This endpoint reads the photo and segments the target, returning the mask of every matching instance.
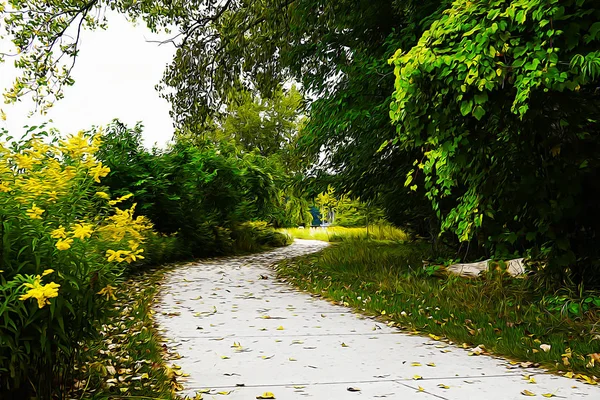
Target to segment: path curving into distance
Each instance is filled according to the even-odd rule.
[[[272,264],[283,259],[316,252],[326,247],[328,243],[318,241],[296,240],[292,245],[260,254],[212,259],[183,266],[169,273],[162,287],[161,297],[157,304],[156,320],[169,348],[183,357],[176,362],[189,377],[183,382],[185,389],[181,394],[191,396],[202,390],[204,399],[251,400],[267,392],[273,393],[278,400],[312,399],[323,400],[369,399],[400,399],[503,400],[528,398],[520,392],[527,390],[541,399],[543,394],[552,393],[558,398],[600,400],[600,388],[531,368],[523,369],[511,365],[504,359],[486,356],[469,356],[467,350],[427,338],[403,333],[382,323],[355,313],[351,310],[301,292],[276,279]],[[525,380],[524,374],[534,378],[535,384]]]

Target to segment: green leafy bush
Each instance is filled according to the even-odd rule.
[[[68,389],[73,363],[79,352],[80,343],[96,334],[94,321],[102,318],[112,297],[115,285],[126,266],[144,258],[145,239],[152,226],[144,216],[134,216],[135,204],[124,209],[123,204],[127,196],[112,200],[109,195],[100,190],[98,183],[110,170],[94,156],[100,145],[100,137],[80,133],[62,140],[40,129],[32,128],[30,139],[0,144],[0,398],[28,398],[32,396],[42,400],[64,395]]]

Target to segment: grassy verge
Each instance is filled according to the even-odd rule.
[[[338,242],[352,240],[362,240],[367,239],[367,227],[362,227],[350,228],[333,226],[331,227],[325,227],[298,229],[299,228],[283,229],[279,231],[297,239],[306,239],[319,240],[331,242]],[[368,227],[368,238],[373,240],[394,241],[405,241],[409,239],[408,235],[398,228],[388,225],[374,225]]]
[[[136,274],[114,290],[115,301],[112,315],[108,322],[102,325],[100,337],[87,344],[82,355],[82,360],[79,364],[80,379],[77,383],[75,393],[70,397],[74,398],[98,400],[127,398],[168,400],[177,398],[175,393],[179,385],[177,379],[180,372],[169,368],[164,361],[178,356],[169,354],[163,348],[161,339],[154,327],[152,306],[154,297],[158,290],[166,268]]]
[[[422,269],[422,260],[427,258],[429,249],[426,244],[353,241],[336,244],[320,253],[283,262],[277,266],[278,274],[294,285],[368,314],[378,316],[387,322],[416,333],[426,333],[435,339],[447,340],[466,347],[480,346],[478,350],[504,356],[533,365],[540,365],[554,371],[595,384],[595,376],[600,376],[600,326],[597,310],[591,310],[576,317],[566,315],[549,307],[548,294],[541,293],[530,279],[514,279],[496,271],[478,279],[469,279],[452,276],[433,276]]]
[[[106,295],[109,297],[114,296],[109,317],[105,323],[100,326],[100,336],[85,345],[77,367],[78,380],[70,398],[79,399],[102,400],[127,398],[148,400],[152,399],[169,400],[181,399],[176,393],[182,389],[181,380],[182,372],[167,365],[166,361],[179,359],[180,355],[167,352],[164,341],[155,328],[152,307],[165,273],[182,263],[140,270],[134,273],[124,282]],[[236,233],[234,248],[231,252],[235,254],[245,254],[264,251],[292,243],[290,237],[267,228],[262,224],[249,224],[243,229],[239,229]]]

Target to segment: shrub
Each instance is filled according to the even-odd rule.
[[[0,398],[28,398],[32,395],[41,400],[64,395],[69,385],[73,362],[78,354],[80,343],[95,335],[94,322],[102,317],[114,293],[114,285],[124,270],[124,266],[144,258],[145,240],[151,232],[151,225],[145,217],[134,215],[136,204],[124,209],[118,208],[129,196],[113,200],[97,185],[110,170],[94,157],[100,143],[99,136],[80,133],[63,140],[40,129],[30,129],[31,137],[0,146]]]

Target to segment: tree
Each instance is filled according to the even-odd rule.
[[[416,189],[422,186],[442,221],[442,229],[455,233],[460,240],[486,247],[497,254],[525,253],[548,261],[548,272],[558,273],[571,266],[577,280],[590,279],[588,272],[594,270],[598,277],[598,248],[595,244],[600,227],[600,213],[589,197],[600,190],[598,183],[600,132],[596,117],[600,109],[600,98],[597,87],[600,76],[600,10],[595,2],[584,0],[524,1],[456,1],[421,37],[417,45],[404,51],[400,50],[389,60],[395,65],[396,81],[390,115],[397,127],[397,136],[389,145],[397,152],[418,151],[414,169],[407,174],[406,185]],[[424,182],[413,187],[415,176],[425,177]],[[449,199],[450,207],[442,210],[440,204]]]
[[[396,223],[407,224],[420,233],[430,231],[436,218],[429,205],[421,200],[424,191],[409,192],[401,185],[417,153],[377,152],[382,143],[395,137],[395,130],[388,117],[394,78],[387,61],[398,47],[411,47],[420,35],[451,1],[447,0],[342,0],[333,2],[325,0],[267,0],[258,2],[193,0],[185,3],[141,0],[134,3],[95,1],[88,3],[93,13],[65,1],[45,2],[39,1],[13,1],[13,8],[25,15],[30,11],[41,10],[45,14],[23,19],[7,20],[20,45],[38,40],[43,46],[36,48],[24,46],[21,58],[54,65],[47,45],[71,19],[84,15],[95,27],[93,17],[108,6],[135,18],[144,19],[151,28],[157,30],[162,26],[175,25],[178,33],[169,42],[177,46],[177,53],[160,86],[163,94],[172,104],[172,114],[181,132],[190,135],[209,133],[224,127],[227,135],[248,143],[258,143],[250,134],[260,136],[261,147],[265,139],[262,129],[246,129],[243,123],[246,113],[255,113],[262,105],[249,103],[252,96],[276,105],[281,83],[293,80],[301,83],[302,91],[313,101],[307,113],[309,118],[301,136],[293,146],[299,150],[295,156],[306,164],[318,164],[308,168],[309,174],[320,176],[318,193],[331,184],[340,192],[353,192],[362,198],[376,200],[387,206],[387,213]],[[226,105],[232,113],[226,125],[215,124],[213,115]],[[47,72],[42,82],[73,83]],[[37,64],[25,63],[27,70],[39,70]],[[239,102],[240,93],[248,92],[246,101]],[[61,24],[49,24],[52,18],[57,19]],[[249,127],[259,126],[257,117]]]

